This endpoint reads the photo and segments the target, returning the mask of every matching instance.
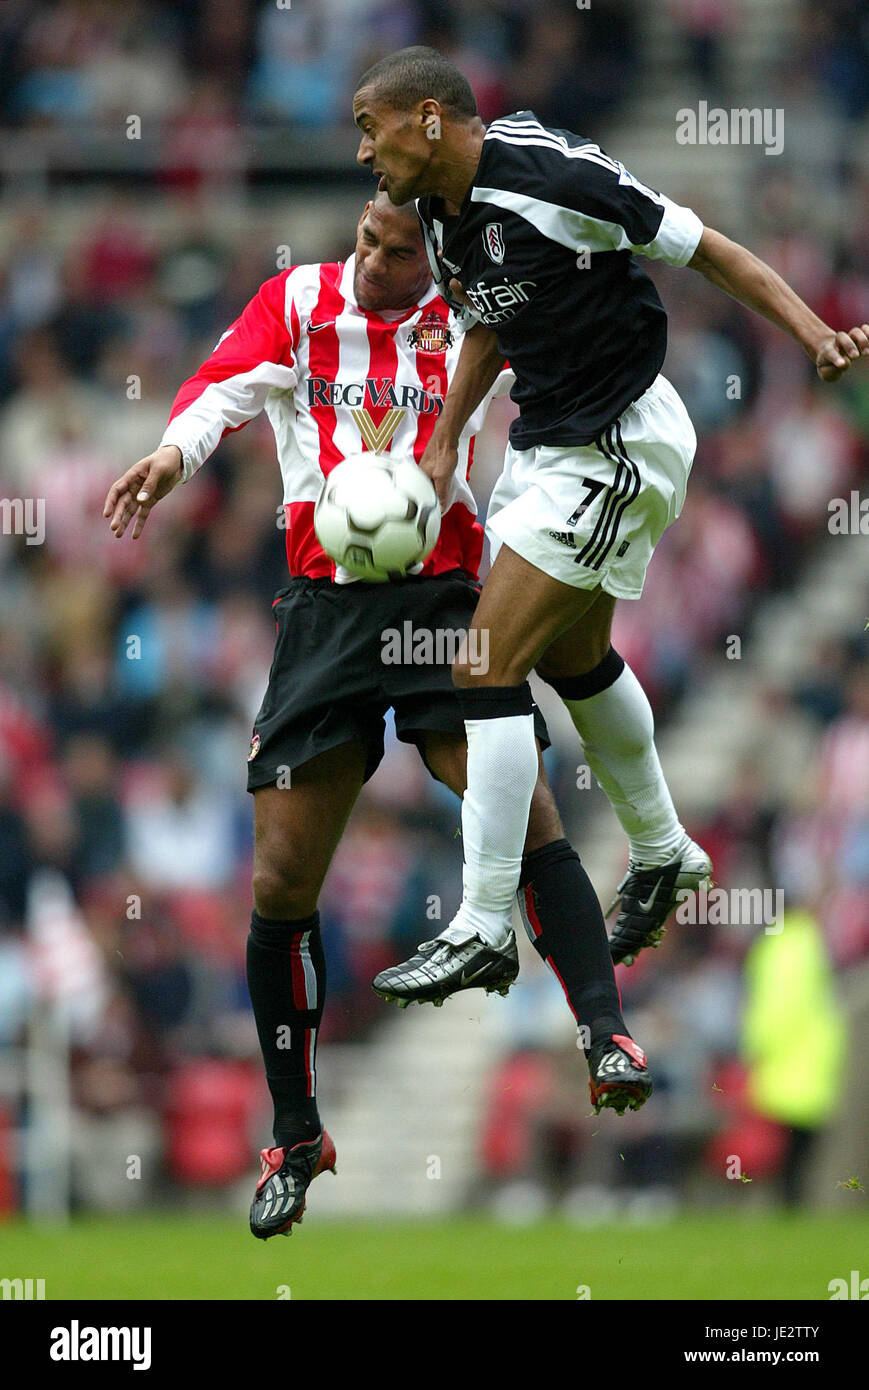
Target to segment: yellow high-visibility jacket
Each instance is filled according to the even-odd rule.
[[[845,1013],[837,997],[833,973],[821,932],[813,916],[803,909],[785,913],[779,934],[761,934],[751,946],[745,964],[746,997],[743,1020],[743,1053],[750,1066],[748,1097],[758,1112],[781,1123],[810,1129],[822,1126],[833,1113],[840,1096],[845,1058],[846,1032]]]

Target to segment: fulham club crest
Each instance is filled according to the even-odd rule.
[[[483,235],[484,245],[489,256],[493,262],[500,265],[504,260],[505,249],[501,223],[489,223],[484,228]]]
[[[248,756],[248,762],[252,761],[255,758],[259,751],[261,743],[261,738],[259,732],[254,732],[250,742],[250,750]]]
[[[454,334],[446,322],[434,314],[430,314],[419,322],[416,327],[412,329],[408,336],[408,346],[426,353],[442,353],[454,343]]]

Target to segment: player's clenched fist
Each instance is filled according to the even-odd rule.
[[[133,465],[110,488],[105,501],[103,515],[110,519],[110,528],[118,538],[123,535],[131,519],[136,516],[132,537],[136,539],[140,536],[153,505],[171,491],[182,478],[182,458],[180,449],[173,445],[165,445]]]
[[[442,512],[448,509],[453,478],[458,462],[458,448],[449,440],[442,441],[433,437],[420,460],[420,467],[431,479],[435,487]]]
[[[841,331],[834,334],[823,343],[815,358],[818,372],[824,381],[837,381],[849,367],[852,360],[856,360],[860,355],[869,356],[869,324],[864,324],[847,332]]]

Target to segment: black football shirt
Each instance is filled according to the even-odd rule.
[[[590,443],[650,386],[661,369],[667,345],[667,320],[658,293],[633,253],[681,266],[692,259],[704,227],[695,213],[643,184],[594,143],[565,130],[546,128],[527,110],[493,122],[486,131],[477,172],[458,216],[446,216],[442,199],[428,195],[418,200],[417,207],[437,285],[447,297],[450,276],[458,278],[473,306],[473,317],[492,327],[517,379],[511,393],[521,412],[509,431],[514,448]]]

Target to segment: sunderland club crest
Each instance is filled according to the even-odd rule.
[[[408,346],[425,353],[441,353],[453,345],[454,335],[447,323],[436,315],[431,314],[419,322],[411,331],[408,336]]]
[[[501,223],[488,223],[484,228],[483,235],[484,245],[489,256],[493,262],[500,265],[504,260],[505,249]]]

